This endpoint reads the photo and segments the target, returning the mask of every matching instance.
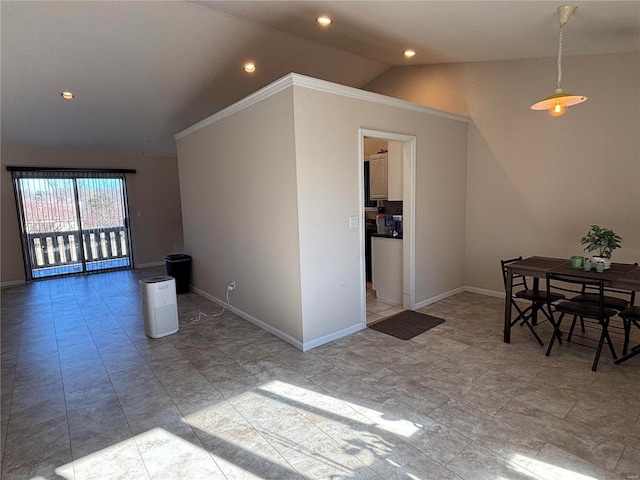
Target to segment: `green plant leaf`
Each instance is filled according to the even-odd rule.
[[[621,247],[621,237],[610,229],[601,227],[597,225],[592,225],[586,236],[582,237],[581,244],[585,245],[584,250],[589,252],[597,250],[599,256],[610,259],[613,250]]]

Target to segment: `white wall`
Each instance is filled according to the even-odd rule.
[[[416,304],[464,286],[465,201],[467,126],[465,122],[300,87],[294,87],[297,172],[300,234],[300,253],[305,342],[311,342],[337,331],[346,331],[361,324],[360,297],[365,288],[360,275],[361,244],[360,231],[349,228],[349,216],[360,214],[359,171],[361,167],[358,130],[362,128],[416,136],[416,262]]]
[[[555,58],[391,69],[365,88],[369,90],[468,115],[474,121],[469,127],[468,149],[466,270],[465,281],[467,286],[494,291],[503,291],[498,259],[521,255],[534,255],[566,257],[583,252],[579,241],[593,223],[609,227],[622,236],[622,249],[614,251],[614,261],[631,262],[640,260],[640,54],[626,54],[567,57],[563,58],[563,88],[589,97],[588,102],[569,108],[565,116],[553,118],[543,112],[530,111],[529,105],[553,92],[555,85]]]
[[[197,290],[223,301],[228,281],[236,280],[238,289],[231,295],[231,303],[238,313],[305,350],[334,338],[362,328],[361,300],[365,287],[361,273],[363,230],[349,228],[349,216],[360,216],[361,187],[360,128],[365,128],[417,136],[417,182],[421,187],[415,207],[420,224],[416,228],[416,251],[417,301],[423,301],[461,287],[464,283],[465,193],[467,121],[425,114],[423,109],[406,109],[293,84],[288,76],[289,86],[264,97],[258,91],[256,103],[245,99],[242,107],[233,106],[177,136],[185,243],[193,259],[193,281]]]
[[[300,346],[303,339],[301,310],[296,185],[296,169],[294,152],[293,105],[292,94],[290,90],[281,92],[178,140],[178,159],[182,197],[182,209],[186,250],[192,257],[194,286],[203,293],[226,302],[225,296],[228,283],[234,279],[237,289],[230,294],[230,304],[247,318],[279,334],[295,345]]]

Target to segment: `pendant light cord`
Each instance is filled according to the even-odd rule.
[[[561,61],[562,53],[563,28],[564,25],[561,25],[559,30],[558,53],[557,66],[558,72],[557,85],[557,89],[561,89],[562,69]]]

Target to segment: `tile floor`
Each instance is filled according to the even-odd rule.
[[[376,292],[372,288],[370,282],[367,282],[366,298],[367,320],[367,325],[370,325],[391,316],[404,310],[403,306],[386,303],[381,301],[376,298]]]
[[[2,289],[2,404],[1,429],[2,479],[291,479],[623,479],[640,479],[640,357],[616,367],[605,353],[597,373],[590,371],[592,351],[576,345],[562,345],[547,358],[526,329],[515,327],[511,345],[501,342],[502,300],[464,292],[422,310],[446,319],[445,323],[407,342],[368,329],[303,353],[231,313],[183,326],[177,334],[155,340],[145,337],[140,310],[138,279],[162,273],[148,269],[44,281]],[[185,325],[201,311],[213,315],[220,307],[191,292],[178,297],[181,324]],[[545,341],[550,332],[540,326]]]

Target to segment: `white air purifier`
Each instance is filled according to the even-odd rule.
[[[152,338],[160,338],[177,332],[179,328],[176,292],[175,279],[169,276],[157,276],[139,280],[140,283],[145,331],[146,335]]]

